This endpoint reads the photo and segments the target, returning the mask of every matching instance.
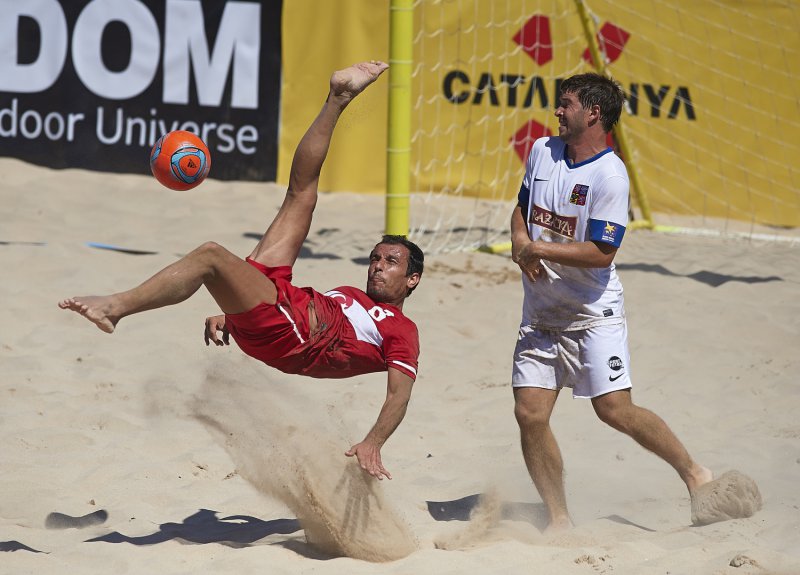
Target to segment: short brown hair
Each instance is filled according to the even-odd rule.
[[[560,85],[560,93],[574,93],[584,109],[588,109],[595,105],[600,106],[600,118],[603,129],[607,134],[619,120],[625,99],[624,93],[619,83],[608,77],[595,73],[585,73],[572,76],[564,80]]]

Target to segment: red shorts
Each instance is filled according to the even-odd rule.
[[[296,354],[308,339],[309,330],[308,319],[308,305],[313,299],[313,291],[307,288],[297,288],[290,283],[292,278],[292,269],[288,266],[269,268],[247,257],[247,262],[263,273],[277,287],[277,304],[261,303],[249,311],[236,314],[226,314],[226,327],[240,348],[249,355],[269,364],[275,360]]]
[[[277,288],[277,302],[273,304],[261,303],[249,311],[237,314],[226,314],[226,326],[240,348],[247,354],[282,372],[320,378],[340,378],[386,370],[385,361],[359,352],[359,343],[353,327],[347,319],[338,300],[323,295],[310,288],[299,288],[291,285],[292,271],[289,266],[269,268],[248,258],[247,262],[263,273]],[[309,315],[309,306],[313,306],[317,322],[315,333],[310,336]]]

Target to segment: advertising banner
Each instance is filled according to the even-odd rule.
[[[241,1],[157,0],[0,0],[0,139],[0,154],[53,168],[78,168],[121,173],[149,173],[149,150],[160,135],[178,128],[195,132],[206,142],[213,157],[211,177],[219,179],[261,180],[274,181],[277,170],[277,142],[279,107],[282,0]]]
[[[797,188],[796,158],[800,153],[800,117],[797,104],[800,93],[800,36],[795,32],[800,12],[795,3],[746,3],[746,10],[735,3],[645,0],[629,3],[606,0],[593,0],[590,17],[610,74],[621,84],[629,99],[623,118],[634,156],[624,159],[638,174],[653,212],[738,220],[781,227],[800,227],[800,193]],[[424,1],[414,3],[412,166],[412,193],[439,192],[495,200],[513,200],[519,188],[527,152],[536,137],[557,134],[555,112],[559,81],[571,75],[595,70],[576,0],[511,0],[504,2],[453,0],[446,2]],[[305,36],[288,32],[283,45],[286,62],[306,62],[321,74],[342,63],[342,54],[360,51],[368,58],[387,49],[388,1],[364,0],[296,1],[285,6],[284,20],[293,22],[291,30],[301,27],[336,29],[336,34],[321,48],[309,45]],[[366,181],[372,177],[353,157],[332,184],[333,189],[358,190],[371,187]],[[298,94],[291,106],[317,105],[319,93]],[[375,151],[386,149],[383,135],[376,132],[363,134]],[[282,166],[287,160],[289,142],[281,138]],[[385,160],[376,161],[370,167],[385,166]]]
[[[287,184],[294,150],[327,96],[330,76],[333,71],[361,61],[374,60],[388,61],[389,37],[389,0],[292,0],[285,3],[283,17],[283,76],[278,183]],[[385,193],[388,88],[391,77],[391,68],[383,77],[349,105],[336,130],[320,180],[320,190]]]

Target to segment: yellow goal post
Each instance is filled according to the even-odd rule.
[[[388,235],[409,235],[409,220],[411,133],[411,102],[413,55],[413,20],[414,0],[391,0],[390,5],[389,98],[387,140],[387,178],[385,220],[385,230]]]

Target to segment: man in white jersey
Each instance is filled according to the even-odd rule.
[[[341,286],[324,294],[312,289],[292,286],[292,268],[308,233],[316,203],[319,176],[339,117],[349,103],[389,67],[384,63],[372,60],[333,73],[327,100],[299,144],[293,158],[286,198],[272,223],[249,257],[244,260],[214,242],[207,242],[134,289],[111,295],[68,298],[59,302],[59,307],[79,313],[110,334],[122,317],[184,301],[204,285],[225,314],[206,319],[205,344],[228,345],[230,334],[244,352],[283,372],[314,377],[344,377],[387,370],[387,395],[376,422],[363,441],[352,446],[344,455],[356,457],[361,467],[377,479],[392,478],[381,462],[380,449],[404,418],[418,367],[419,345],[416,325],[402,313],[403,303],[420,281],[423,270],[423,252],[403,236],[384,236],[370,253],[366,292],[351,286]]]
[[[613,262],[628,223],[629,183],[625,166],[607,145],[607,137],[620,115],[624,96],[618,84],[599,74],[579,74],[563,81],[555,114],[559,121],[559,137],[542,137],[534,143],[511,221],[512,257],[523,272],[524,304],[512,376],[516,416],[521,432],[522,451],[529,473],[549,513],[549,529],[560,529],[572,526],[566,503],[561,453],[548,422],[561,387],[573,387],[573,397],[590,398],[598,418],[664,459],[677,471],[691,493],[712,479],[711,471],[695,462],[663,420],[653,413],[632,403],[629,356],[622,290]]]

